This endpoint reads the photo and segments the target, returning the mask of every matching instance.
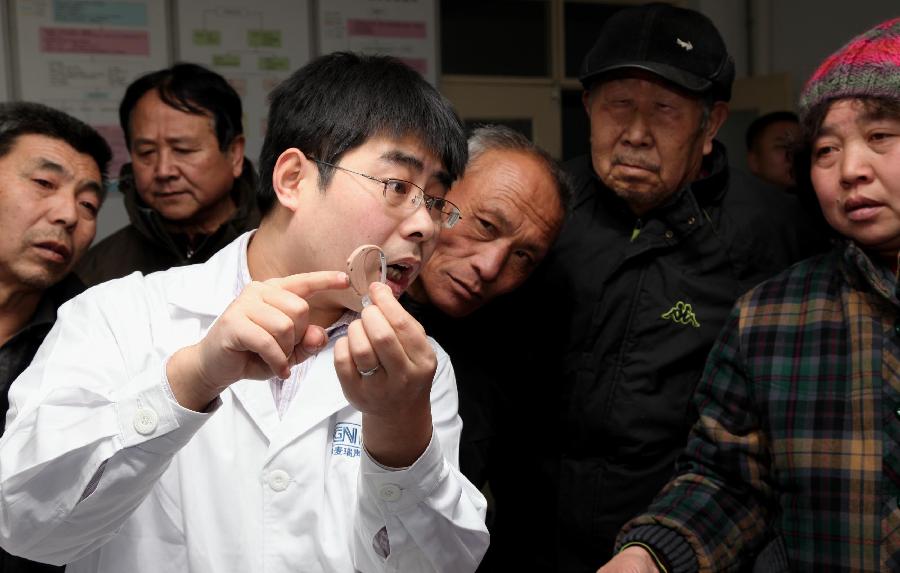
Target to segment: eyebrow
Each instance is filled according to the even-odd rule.
[[[32,171],[45,170],[50,171],[66,179],[72,179],[73,175],[62,165],[54,161],[42,157],[37,159],[33,166],[27,170]],[[78,191],[91,191],[95,193],[99,196],[102,196],[102,188],[100,183],[94,180],[88,180],[79,185]]]
[[[825,136],[830,136],[836,134],[836,130],[830,126],[826,124],[822,124],[818,130],[816,134],[815,139]]]
[[[855,121],[857,125],[880,121],[890,120],[893,119],[889,114],[882,111],[865,111],[859,115]],[[816,134],[816,138],[824,136],[837,135],[837,130],[828,125],[823,123]]]
[[[495,226],[501,227],[506,230],[511,226],[509,219],[500,211],[496,210],[492,208],[488,208],[484,210],[485,215],[489,216],[492,218],[496,219],[498,224]]]
[[[507,231],[511,226],[511,221],[501,212],[490,207],[483,209],[483,213],[492,218],[496,219],[497,225]],[[537,255],[541,252],[542,247],[539,243],[532,241],[529,241],[522,243],[521,247],[529,252],[533,255]]]
[[[877,110],[871,111],[867,110],[862,114],[860,115],[858,121],[863,123],[870,122],[889,120],[895,119],[894,116],[884,110]]]
[[[198,142],[198,138],[186,136],[177,136],[175,137],[170,137],[164,138],[164,141],[169,144],[195,144]],[[132,141],[132,146],[148,144],[155,144],[156,140],[145,138],[134,138]]]
[[[424,170],[424,164],[422,160],[414,156],[399,150],[388,150],[380,156],[381,159],[390,163],[396,164],[412,168],[417,174],[421,174]],[[443,170],[439,170],[435,175],[439,182],[448,190],[453,180],[447,171]]]

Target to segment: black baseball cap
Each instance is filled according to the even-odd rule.
[[[618,70],[639,69],[653,73],[691,93],[710,96],[716,101],[730,101],[734,72],[734,63],[719,32],[709,18],[698,12],[660,3],[655,3],[620,10],[607,19],[600,29],[598,39],[583,61],[579,78],[586,90],[601,76]]]

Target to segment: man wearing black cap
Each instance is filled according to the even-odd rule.
[[[584,105],[591,122],[591,153],[566,165],[573,178],[572,210],[556,244],[515,307],[508,332],[522,333],[511,367],[521,366],[506,385],[515,389],[515,401],[506,410],[516,412],[519,422],[500,448],[489,479],[497,506],[488,563],[527,563],[529,570],[593,572],[611,556],[617,531],[628,518],[643,510],[670,476],[694,419],[689,402],[708,352],[735,299],[757,283],[817,249],[819,242],[794,199],[729,169],[724,147],[713,138],[727,117],[734,67],[721,37],[709,19],[697,12],[658,4],[620,10],[603,25],[583,64]]]

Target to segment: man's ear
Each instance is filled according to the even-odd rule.
[[[296,210],[301,192],[305,188],[318,188],[318,170],[316,164],[307,158],[303,152],[296,148],[288,148],[278,157],[273,170],[272,184],[276,197],[280,204],[292,211]]]
[[[728,116],[729,110],[727,102],[719,101],[713,103],[706,128],[704,131],[703,155],[708,155],[712,150],[712,143],[721,127],[724,123]]]
[[[246,141],[244,135],[236,135],[228,147],[227,151],[231,165],[233,177],[235,178],[239,178],[243,170],[244,154]]]

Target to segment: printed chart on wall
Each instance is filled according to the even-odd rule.
[[[177,5],[178,39],[178,60],[198,63],[211,68],[226,78],[241,96],[244,114],[244,129],[247,141],[245,154],[256,163],[265,133],[268,104],[268,95],[277,84],[310,59],[310,28],[308,2],[303,0],[183,0]]]
[[[63,110],[94,126],[106,137],[114,151],[114,159],[109,171],[112,177],[118,176],[118,166],[128,158],[118,119],[118,105],[128,84],[139,75],[168,65],[165,1],[152,0],[18,0],[10,17],[14,21],[18,48],[17,67],[21,99],[40,102]]]
[[[9,70],[9,65],[7,58],[9,54],[6,21],[5,6],[0,5],[0,50],[3,50],[0,54],[0,101],[8,101],[11,95],[8,76]]]
[[[418,71],[432,84],[436,84],[437,76],[436,61],[435,0],[330,0],[319,3],[319,34],[321,54],[344,50],[389,55],[399,58]]]

